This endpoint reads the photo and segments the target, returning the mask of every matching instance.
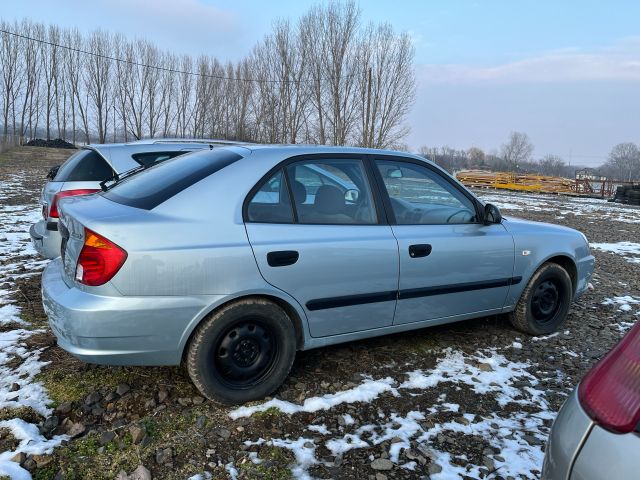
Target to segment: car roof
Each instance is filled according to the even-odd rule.
[[[223,146],[243,145],[246,143],[233,141],[214,139],[164,138],[162,139],[146,139],[123,143],[97,144],[90,144],[83,147],[85,149],[94,150],[109,163],[112,168],[118,173],[137,167],[140,164],[132,158],[132,155],[137,153],[156,152],[194,151],[208,149],[219,148]]]
[[[240,146],[253,152],[268,152],[279,155],[288,156],[311,154],[321,154],[325,153],[334,154],[338,154],[342,153],[349,154],[372,155],[383,155],[407,157],[421,161],[430,163],[434,163],[425,157],[404,151],[387,149],[378,149],[361,147],[339,146],[308,144],[244,144]]]

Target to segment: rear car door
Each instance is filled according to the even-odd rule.
[[[295,298],[305,310],[313,338],[390,326],[393,322],[398,282],[398,248],[390,227],[383,220],[380,201],[370,184],[371,173],[360,156],[331,154],[292,158],[267,174],[248,196],[244,208],[246,229],[261,273],[267,282]]]
[[[500,224],[485,225],[478,221],[479,214],[475,202],[470,195],[434,167],[429,166],[423,162],[388,157],[375,159],[379,182],[387,194],[384,198],[399,248],[400,274],[398,301],[394,324],[403,324],[482,312],[492,312],[502,308],[510,285],[519,280],[512,278],[514,263],[514,242],[507,230]]]

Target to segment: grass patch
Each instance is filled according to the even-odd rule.
[[[293,460],[292,455],[287,451],[274,447],[265,447],[260,452],[260,457],[263,463],[255,464],[252,462],[247,462],[236,466],[242,474],[243,478],[271,480],[283,480],[292,478],[291,472],[288,466]]]
[[[17,408],[12,408],[8,407],[0,408],[0,421],[9,420],[15,418],[19,418],[29,423],[38,423],[41,419],[40,415],[32,408],[22,406]]]
[[[150,450],[136,447],[132,445],[131,437],[127,434],[122,437],[117,437],[112,441],[101,448],[98,435],[92,435],[82,438],[70,443],[66,446],[56,449],[54,453],[56,460],[55,472],[62,471],[64,480],[92,479],[93,480],[112,479],[122,470],[129,472],[133,471],[141,462],[141,458],[151,454]]]
[[[267,419],[270,418],[282,416],[283,414],[281,410],[275,407],[270,407],[267,409],[262,411],[258,411],[253,414],[254,417],[259,418]]]
[[[79,401],[90,393],[106,387],[114,389],[118,384],[125,383],[130,384],[137,376],[134,368],[105,367],[101,366],[84,371],[66,366],[62,368],[53,365],[44,369],[35,379],[42,382],[48,391],[50,397],[56,405],[66,401]]]

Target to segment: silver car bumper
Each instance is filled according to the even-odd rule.
[[[48,259],[52,259],[60,256],[60,252],[61,238],[60,233],[56,230],[51,230],[47,228],[47,221],[43,219],[30,227],[30,236],[35,249],[42,256]]]
[[[576,388],[560,411],[553,425],[546,451],[542,474],[542,480],[575,480],[632,479],[639,478],[640,466],[640,433],[617,434],[610,432],[594,423],[585,413],[578,400]]]
[[[569,480],[573,464],[581,447],[589,433],[593,425],[592,421],[580,406],[577,396],[577,389],[575,389],[562,407],[553,424],[546,450],[542,473],[542,480]]]
[[[43,273],[42,282],[43,305],[51,327],[57,338],[59,346],[81,360],[91,363],[118,365],[176,365],[180,363],[184,345],[195,319],[201,316],[212,298],[174,296],[170,297],[153,296],[147,297],[117,297],[98,295],[68,286],[63,279],[64,273],[61,258],[50,262]]]

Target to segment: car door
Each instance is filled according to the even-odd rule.
[[[394,324],[403,324],[484,312],[494,312],[502,309],[510,285],[519,280],[512,278],[514,262],[514,241],[502,224],[485,225],[479,221],[476,204],[470,195],[437,169],[422,162],[393,158],[379,159],[375,160],[379,181],[384,186],[385,200],[399,249],[400,271],[399,294]]]
[[[245,202],[244,215],[248,237],[261,273],[267,282],[294,297],[305,310],[312,337],[321,337],[378,328],[392,325],[396,301],[398,278],[398,255],[397,244],[390,227],[382,220],[380,200],[370,186],[369,173],[361,157],[350,155],[313,155],[288,161],[268,174],[252,191]],[[329,172],[344,182],[323,178],[323,172]]]

